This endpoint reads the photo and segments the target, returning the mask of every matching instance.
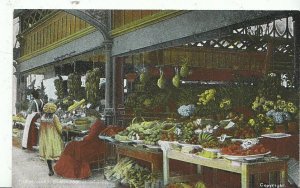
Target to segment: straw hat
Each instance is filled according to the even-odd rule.
[[[43,110],[45,113],[52,113],[56,112],[57,108],[57,106],[53,103],[48,103],[44,105]]]

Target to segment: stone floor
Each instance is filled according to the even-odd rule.
[[[12,187],[15,188],[58,188],[62,187],[83,188],[91,188],[95,187],[100,188],[112,188],[117,187],[115,184],[104,179],[103,173],[94,171],[92,175],[89,179],[81,180],[66,179],[56,175],[52,176],[48,176],[48,168],[46,162],[39,159],[37,151],[31,152],[13,146],[12,149]]]

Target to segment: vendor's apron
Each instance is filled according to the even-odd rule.
[[[38,104],[36,101],[37,100],[34,100],[36,105],[37,112],[33,112],[27,116],[24,129],[23,134],[22,143],[22,147],[27,148],[28,141],[28,137],[31,123],[32,123],[32,121],[35,116],[40,114],[40,112]],[[43,102],[41,99],[41,104],[43,107]]]

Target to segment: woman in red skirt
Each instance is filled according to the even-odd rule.
[[[91,175],[90,162],[97,160],[102,157],[104,157],[105,147],[104,142],[100,140],[98,136],[101,131],[105,129],[105,126],[103,122],[96,117],[95,120],[90,128],[89,134],[85,137],[84,137],[83,141],[73,141],[68,144],[54,167],[56,174],[62,176],[66,178],[70,178],[79,179],[87,178]]]
[[[33,148],[31,147],[36,146],[37,146],[38,140],[38,130],[35,124],[35,122],[39,119],[41,115],[40,114],[42,111],[44,103],[43,102],[40,98],[39,100],[39,95],[38,91],[34,90],[33,89],[32,95],[34,99],[31,102],[28,109],[27,114],[25,125],[23,133],[22,144],[22,148],[32,150]]]

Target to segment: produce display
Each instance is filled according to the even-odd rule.
[[[92,104],[98,104],[100,100],[100,90],[99,85],[100,83],[101,73],[99,68],[95,68],[95,69],[87,71],[86,76],[86,96],[87,102],[88,102]]]
[[[85,101],[85,99],[83,99],[77,102],[75,102],[70,106],[69,106],[67,111],[71,112],[71,111],[75,110],[81,106],[84,105]]]
[[[182,141],[186,143],[194,144],[198,144],[198,137],[196,133],[195,132],[195,131],[198,127],[198,125],[193,122],[189,122],[185,124],[184,123],[182,130]]]
[[[63,84],[63,80],[61,76],[57,76],[60,78],[54,80],[54,85],[56,90],[55,94],[56,94],[58,99],[63,99],[65,94],[65,90]]]
[[[141,167],[141,166],[135,163],[132,159],[125,157],[126,158],[121,158],[118,163],[114,166],[110,166],[105,168],[104,175],[107,180],[116,181],[118,181],[124,184],[128,184],[131,187],[135,188],[139,188],[144,187],[145,181],[150,181],[151,179],[151,173],[149,169]]]
[[[204,92],[199,95],[197,96],[199,96],[199,100],[197,104],[200,105],[205,105],[209,103],[210,101],[215,100],[215,98],[216,90],[214,89],[208,89],[210,90],[205,90],[205,92]]]
[[[204,144],[212,142],[216,141],[215,140],[215,139],[212,134],[202,132],[202,133],[199,134],[199,138],[198,139],[199,143],[203,145]]]
[[[155,145],[157,142],[161,137],[161,131],[163,128],[163,123],[158,121],[143,121],[145,122],[137,123],[133,123],[123,131],[119,132],[116,136],[115,134],[115,139],[119,141],[139,140],[143,140],[145,144]]]
[[[14,115],[12,118],[14,122],[16,122],[25,123],[26,119],[24,118],[22,114],[16,114],[18,115]]]
[[[81,94],[81,87],[82,83],[81,80],[81,76],[75,73],[72,73],[68,75],[68,79],[67,83],[68,91],[70,97],[76,100],[78,100],[82,97]]]
[[[156,125],[152,127],[154,128],[149,129],[144,131],[144,143],[146,144],[153,145],[158,144],[156,143],[160,140],[161,136],[162,124],[158,124],[160,123],[156,124],[154,124]]]
[[[82,130],[88,130],[90,126],[91,122],[89,118],[79,118],[74,121],[75,127],[75,129]]]
[[[237,142],[233,144],[228,146],[221,149],[221,153],[227,155],[242,156],[251,155],[264,154],[268,152],[269,150],[265,148],[262,144],[257,144],[253,146],[248,149],[245,149],[242,147],[240,142]]]
[[[214,159],[218,157],[217,153],[215,152],[204,150],[203,150],[200,152],[195,153],[195,155],[200,156],[206,158]]]

